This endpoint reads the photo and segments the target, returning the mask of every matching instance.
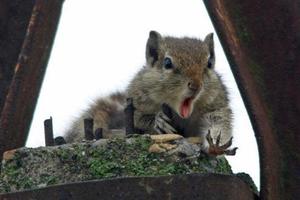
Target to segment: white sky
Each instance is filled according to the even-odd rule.
[[[121,0],[69,0],[65,2],[53,49],[32,124],[27,146],[35,147],[44,145],[44,132],[43,121],[52,115],[53,121],[55,136],[63,135],[64,131],[74,117],[79,115],[89,104],[95,98],[109,93],[113,91],[124,89],[132,77],[145,62],[145,44],[150,30],[155,30],[164,35],[179,36],[191,36],[203,39],[206,35],[214,30],[203,3],[199,0]],[[237,156],[227,157],[235,172],[245,172],[250,174],[259,187],[259,161],[256,143],[250,122],[232,74],[216,34],[215,33],[216,69],[222,77],[229,90],[231,99],[231,106],[234,112],[234,141],[233,145],[238,147]]]

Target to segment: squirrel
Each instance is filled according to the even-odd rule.
[[[107,136],[111,129],[117,129],[124,128],[124,110],[126,103],[126,98],[132,98],[135,109],[134,122],[137,129],[140,133],[151,134],[177,133],[187,137],[199,137],[203,139],[202,147],[203,151],[212,155],[235,154],[236,148],[232,149],[228,149],[232,143],[232,111],[229,105],[228,93],[220,77],[215,70],[215,57],[213,37],[213,33],[208,34],[203,41],[199,39],[186,37],[182,38],[171,37],[169,36],[164,37],[159,33],[155,31],[150,31],[148,40],[146,46],[146,64],[135,76],[127,88],[124,93],[118,92],[110,95],[110,96],[98,99],[73,124],[66,135],[66,141],[71,142],[78,141],[83,139],[83,118],[94,118],[94,128],[103,128],[104,132],[104,137]]]

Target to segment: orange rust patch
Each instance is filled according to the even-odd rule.
[[[3,153],[3,160],[7,161],[12,159],[14,157],[16,150],[17,149],[12,149],[14,150],[10,150]]]

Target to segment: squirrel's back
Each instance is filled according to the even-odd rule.
[[[110,132],[108,131],[111,129],[121,129],[125,126],[124,123],[124,111],[126,99],[126,95],[120,92],[116,92],[106,97],[96,99],[94,103],[85,111],[79,117],[75,119],[71,126],[67,131],[65,135],[66,142],[80,141],[84,139],[84,119],[89,118],[94,119],[94,125],[95,129],[98,128],[103,128],[104,137],[109,137]]]

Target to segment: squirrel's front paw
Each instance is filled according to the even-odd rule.
[[[216,139],[216,142],[214,143],[213,139],[211,136],[210,129],[207,134],[206,139],[209,145],[207,150],[206,150],[208,154],[213,156],[224,155],[235,155],[236,153],[237,147],[236,147],[232,149],[227,149],[232,145],[232,141],[233,137],[230,138],[225,144],[221,145],[220,146],[221,135],[221,131],[219,134]]]
[[[162,112],[160,112],[156,114],[155,118],[154,129],[157,133],[162,134],[171,133],[175,133],[177,132],[170,124],[171,121],[167,115]]]

